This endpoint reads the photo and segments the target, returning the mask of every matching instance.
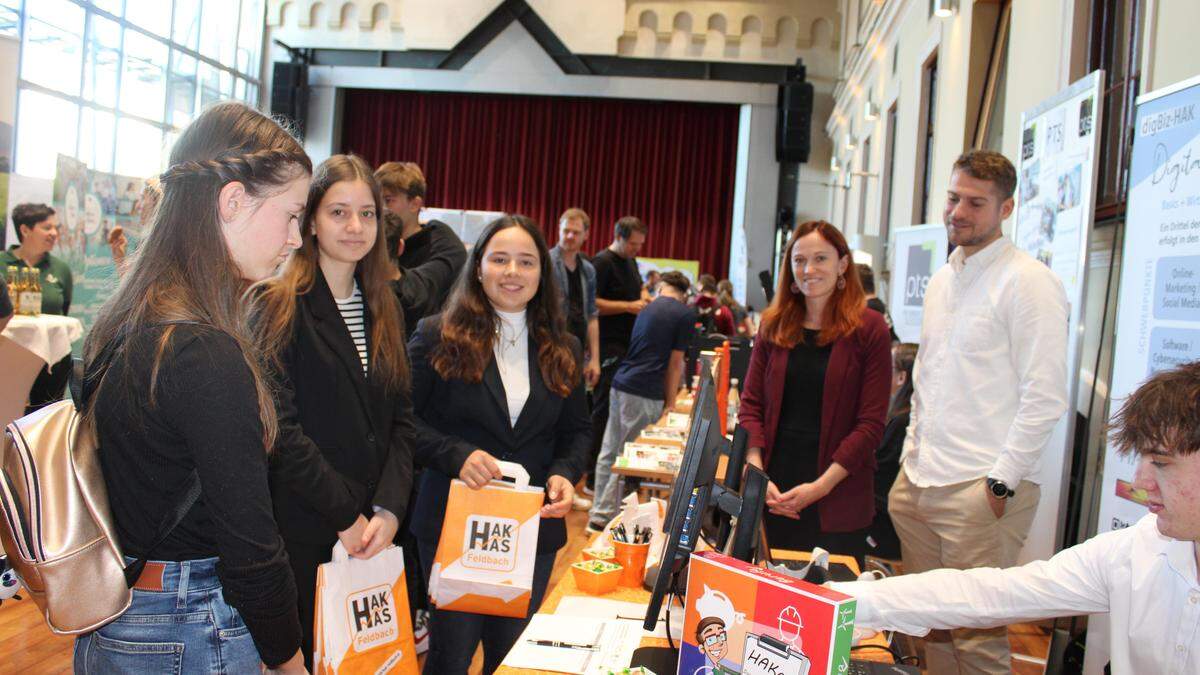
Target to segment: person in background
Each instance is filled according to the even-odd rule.
[[[959,157],[952,171],[944,214],[950,243],[958,248],[930,279],[924,299],[920,348],[914,367],[911,417],[902,455],[902,468],[889,494],[889,512],[901,541],[904,569],[910,573],[940,568],[1007,567],[1014,565],[1031,527],[1039,499],[1037,464],[1052,431],[1068,407],[1066,353],[1068,310],[1063,284],[1048,267],[1018,248],[1002,234],[1001,223],[1012,213],[1017,174],[1006,157],[992,151],[971,151]],[[926,660],[932,674],[959,672],[1009,673],[1010,649],[1005,628],[954,631],[952,640],[926,639]]]
[[[659,271],[655,269],[650,269],[645,275],[645,282],[643,286],[643,290],[645,295],[652,298],[656,296],[658,285],[662,276]]]
[[[870,582],[834,583],[833,587],[857,598],[855,626],[923,635],[931,629],[1004,627],[1008,624],[1068,616],[1108,613],[1108,634],[1087,647],[1108,655],[1112,674],[1186,675],[1200,673],[1200,456],[1200,363],[1195,362],[1151,375],[1122,405],[1111,428],[1111,441],[1121,454],[1138,458],[1132,487],[1144,496],[1149,512],[1131,526],[1101,534],[1045,560],[1011,568],[941,569]]]
[[[269,277],[300,243],[300,227],[312,166],[301,145],[272,119],[239,102],[223,102],[207,108],[177,138],[162,178],[163,196],[152,226],[116,291],[101,310],[85,342],[85,423],[94,424],[116,538],[124,555],[150,558],[133,587],[132,604],[119,618],[75,640],[75,673],[231,672],[305,673],[295,582],[273,514],[268,481],[268,457],[278,430],[275,405],[262,357],[247,324],[241,300],[250,284]],[[181,521],[157,547],[151,543],[190,489],[200,495]]]
[[[582,371],[587,386],[595,386],[600,374],[599,337],[599,315],[596,305],[596,282],[595,269],[580,251],[590,232],[590,218],[581,208],[569,208],[559,218],[559,242],[549,252],[559,290],[564,294],[563,306],[566,310],[567,329],[584,345]],[[573,509],[585,511],[591,508],[593,502],[581,493],[574,496]]]
[[[50,253],[59,238],[59,225],[56,211],[46,204],[22,203],[13,207],[11,214],[19,243],[0,253],[0,270],[12,266],[37,269],[42,291],[41,313],[68,316],[73,293],[73,274],[67,262]],[[43,366],[31,388],[25,413],[28,414],[63,398],[72,363],[71,354],[54,364]]]
[[[375,177],[381,187],[389,232],[388,248],[398,267],[393,285],[404,310],[406,324],[413,327],[422,318],[440,310],[467,258],[464,244],[448,225],[434,219],[422,225],[419,219],[427,188],[425,178],[419,166],[411,162],[386,162],[376,170]]]
[[[571,509],[575,483],[583,476],[590,438],[585,386],[580,373],[581,346],[566,329],[547,248],[538,226],[528,218],[513,215],[497,219],[487,226],[472,250],[468,264],[442,314],[424,318],[414,330],[408,346],[412,365],[412,400],[417,416],[417,457],[426,467],[411,521],[425,575],[431,574],[452,479],[457,477],[476,490],[501,477],[497,460],[519,463],[528,471],[531,486],[544,486],[549,501],[541,510],[529,614],[521,619],[433,609],[430,630],[430,649],[423,672],[438,675],[465,675],[480,641],[483,645],[483,673],[494,672],[541,604],[558,549],[567,543],[564,517]]]
[[[370,558],[391,544],[407,511],[412,479],[412,412],[407,393],[408,372],[401,307],[390,286],[391,268],[381,224],[382,201],[370,167],[356,155],[334,155],[316,168],[308,194],[299,250],[291,256],[280,274],[254,288],[252,307],[257,342],[270,360],[280,428],[269,472],[275,516],[285,543],[299,595],[298,607],[306,665],[312,669],[314,603],[318,566],[331,560],[331,549],[338,540],[352,557]]]
[[[739,424],[749,433],[747,462],[766,471],[770,479],[767,491],[765,525],[770,546],[805,551],[817,546],[862,560],[865,553],[867,530],[872,521],[875,456],[885,425],[892,368],[887,326],[881,315],[865,306],[863,292],[844,237],[836,227],[822,220],[797,225],[786,245],[787,257],[781,266],[776,297],[763,315],[742,392]]]
[[[900,469],[900,458],[909,421],[913,391],[912,372],[919,346],[913,343],[901,343],[892,348],[892,369],[891,392],[887,424],[883,433],[883,438],[876,453],[875,492],[875,517],[870,530],[871,554],[876,557],[892,560],[900,559],[900,543],[887,509],[888,492],[894,483]]]
[[[718,291],[716,283],[711,275],[701,275],[698,293],[691,304],[697,311],[698,321],[702,327],[702,332],[707,335],[717,333],[728,336],[736,336],[736,329],[734,317],[731,309],[721,303],[718,298]]]
[[[681,272],[670,271],[661,275],[658,297],[637,315],[629,349],[614,376],[609,400],[610,410],[600,454],[594,469],[596,477],[595,502],[589,514],[588,531],[599,532],[616,515],[622,496],[622,478],[611,471],[627,442],[635,440],[640,432],[673,408],[683,375],[685,353],[695,333],[696,312],[685,304],[690,283]]]
[[[600,375],[599,314],[596,305],[596,279],[594,266],[580,252],[589,235],[590,217],[580,208],[568,208],[559,219],[559,242],[549,252],[559,290],[564,296],[568,330],[583,344],[585,360],[582,365],[584,377],[589,386],[595,385]]]
[[[162,189],[158,177],[151,177],[146,180],[140,197],[133,207],[138,219],[138,231],[144,235],[152,223],[157,205],[161,201]],[[117,224],[108,233],[106,238],[112,257],[118,278],[124,275],[128,244],[128,239],[123,226]]]
[[[644,289],[636,258],[647,238],[648,228],[641,220],[633,216],[624,216],[614,224],[614,238],[610,246],[593,257],[592,264],[596,273],[596,302],[599,315],[600,375],[591,392],[592,448],[587,466],[595,466],[607,423],[611,382],[628,348],[637,314],[649,304],[650,298]],[[594,488],[595,477],[594,472],[587,478]]]
[[[857,266],[866,296],[867,307],[881,314],[887,322],[892,342],[897,344],[900,340],[895,332],[893,322],[885,302],[876,296],[874,274],[872,268],[864,263],[858,263]]]
[[[731,312],[737,335],[741,337],[750,337],[754,335],[754,327],[748,309],[734,298],[734,290],[732,282],[726,278],[717,283],[717,298],[720,304],[725,307]]]

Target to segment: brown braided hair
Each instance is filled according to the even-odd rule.
[[[104,304],[85,342],[85,362],[92,363],[108,343],[167,321],[188,321],[228,336],[236,342],[254,379],[265,450],[271,449],[278,428],[274,403],[264,372],[262,355],[251,337],[242,300],[247,285],[226,244],[217,210],[219,191],[230,182],[241,182],[252,199],[266,198],[285,190],[293,180],[310,175],[313,167],[299,142],[273,119],[239,102],[222,102],[207,109],[185,129],[171,150],[169,167],[160,177],[162,194],[147,235],[128,262],[128,267],[115,294]],[[169,325],[162,331],[151,372],[149,405],[154,406],[159,370],[171,364],[162,362],[175,326]],[[104,386],[90,402],[89,419],[96,401],[109,388]],[[127,385],[111,391],[129,390]]]

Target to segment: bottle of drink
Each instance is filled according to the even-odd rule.
[[[7,268],[7,288],[9,296],[13,305],[14,314],[21,314],[19,299],[20,276],[18,267],[10,264]]]
[[[42,311],[42,301],[43,297],[40,279],[40,271],[34,267],[29,270],[32,293],[32,300],[31,315],[40,315]]]
[[[37,279],[37,269],[26,268],[22,272],[22,281],[19,293],[21,313],[27,316],[35,316],[40,313],[41,303],[41,294]]]

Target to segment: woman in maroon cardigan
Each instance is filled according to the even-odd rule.
[[[749,434],[748,462],[766,471],[770,479],[767,494],[765,524],[770,546],[803,551],[817,546],[861,559],[866,551],[866,532],[874,517],[873,486],[875,455],[885,424],[891,377],[890,336],[883,316],[865,307],[865,296],[844,237],[836,227],[822,220],[799,224],[790,237],[773,302],[763,314],[761,326],[753,348],[738,421]]]

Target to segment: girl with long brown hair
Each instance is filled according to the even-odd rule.
[[[117,538],[129,561],[150,559],[134,577],[132,605],[120,618],[75,641],[76,673],[257,672],[264,664],[274,672],[304,672],[295,583],[273,515],[268,483],[268,452],[275,442],[278,420],[260,354],[244,319],[241,300],[248,285],[269,276],[300,242],[299,227],[312,166],[299,143],[273,120],[243,104],[230,102],[211,106],[184,130],[170,153],[170,166],[161,176],[163,194],[148,235],[133,256],[117,291],[101,310],[85,344],[87,420],[94,425]]]
[[[770,478],[767,494],[766,531],[771,547],[808,550],[815,546],[861,558],[866,550],[866,531],[873,518],[873,475],[876,451],[883,431],[890,390],[891,360],[888,328],[882,316],[865,306],[865,296],[847,243],[836,227],[822,220],[799,224],[787,242],[777,292],[762,318],[743,391],[739,422],[749,433],[748,462],[765,470]]]
[[[391,543],[407,508],[412,481],[412,414],[407,392],[408,380],[402,312],[390,285],[391,269],[382,228],[382,201],[379,188],[368,165],[355,155],[334,155],[316,168],[309,190],[301,231],[302,243],[277,276],[261,283],[252,293],[251,307],[257,340],[267,354],[275,382],[280,431],[271,463],[270,480],[275,512],[296,581],[306,663],[312,658],[314,595],[318,565],[330,561],[333,544],[340,541],[350,555],[369,559]]]
[[[428,579],[437,547],[451,478],[459,478],[474,490],[501,476],[496,460],[520,463],[530,475],[530,485],[545,486],[549,503],[542,507],[529,614],[538,611],[558,549],[567,542],[563,516],[571,510],[575,484],[583,474],[590,446],[590,424],[580,367],[581,345],[567,330],[546,244],[536,224],[521,216],[506,216],[491,223],[479,237],[443,314],[422,318],[409,341],[412,364],[412,402],[418,418],[417,458],[424,466],[410,530],[417,539],[423,571]],[[424,673],[465,674],[478,644],[484,643],[484,673],[496,669],[529,620],[436,610],[431,614],[430,647]]]

